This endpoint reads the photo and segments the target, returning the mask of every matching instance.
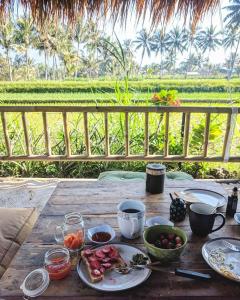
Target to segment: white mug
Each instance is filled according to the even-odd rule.
[[[129,239],[133,239],[138,238],[142,234],[144,230],[145,218],[145,206],[141,201],[133,200],[128,200],[130,201],[125,201],[120,203],[118,206],[118,222],[121,233],[125,238]]]

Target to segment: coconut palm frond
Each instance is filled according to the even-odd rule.
[[[43,24],[50,19],[60,20],[65,19],[72,23],[76,23],[79,17],[93,17],[97,18],[110,15],[115,22],[118,18],[122,23],[126,22],[127,17],[133,13],[134,11],[138,20],[145,17],[149,10],[152,25],[155,26],[161,22],[166,24],[175,13],[183,15],[186,19],[189,15],[193,28],[200,19],[208,12],[219,4],[220,0],[206,0],[202,1],[196,0],[184,0],[172,1],[160,0],[156,1],[148,0],[86,0],[24,0],[0,0],[0,18],[7,14],[17,5],[21,4],[24,9],[29,9],[34,20],[38,23]]]

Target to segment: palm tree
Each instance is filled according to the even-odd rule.
[[[224,19],[224,23],[225,22],[228,24],[226,25],[230,25],[236,28],[239,28],[240,26],[240,0],[231,0],[232,4],[229,5],[223,8],[228,10],[228,14],[227,15]]]
[[[170,51],[169,51],[167,56],[164,62],[163,63],[163,68],[164,68],[171,72],[173,70],[175,70],[176,62],[176,56],[174,51],[172,50]]]
[[[9,80],[12,81],[12,64],[10,55],[10,51],[13,49],[14,45],[14,38],[13,40],[14,34],[14,27],[11,18],[6,22],[8,23],[1,23],[0,26],[0,44],[5,51],[5,53],[7,60],[8,66]]]
[[[211,51],[215,51],[222,43],[220,35],[221,35],[221,32],[220,31],[216,31],[216,27],[214,27],[211,25],[210,27],[199,31],[196,37],[197,41],[197,44],[202,50],[204,54],[208,49],[208,62],[209,60],[209,59]]]
[[[152,37],[147,33],[146,29],[142,29],[139,33],[138,31],[138,35],[135,41],[134,42],[137,46],[136,45],[136,50],[142,48],[142,50],[141,61],[140,66],[142,66],[142,64],[145,53],[147,53],[148,57],[152,56],[151,55],[151,47]]]
[[[197,71],[201,68],[200,67],[199,61],[200,63],[199,57],[198,55],[191,53],[185,60],[180,63],[182,71],[185,73],[185,78],[187,77],[187,73],[190,72]]]
[[[73,36],[73,40],[76,42],[77,46],[77,55],[80,60],[80,45],[85,42],[87,41],[88,36],[88,32],[87,28],[83,23],[82,19],[78,19],[74,27]],[[79,60],[78,60],[75,73],[75,78],[77,77],[79,64]]]
[[[229,70],[228,76],[229,80],[231,78],[233,69],[236,59],[240,43],[240,0],[233,0],[232,3],[233,3],[224,8],[227,9],[228,13],[224,19],[230,31],[229,33],[229,37],[227,41],[225,41],[225,45],[230,43],[232,49],[235,45],[236,46],[235,51],[232,58],[230,68],[230,72]]]
[[[183,53],[186,48],[187,44],[187,35],[185,30],[179,30],[179,28],[175,27],[168,33],[166,39],[167,39],[166,44],[170,52],[172,52],[172,58],[176,59],[175,60],[174,65],[174,71],[176,68],[176,60],[177,54],[178,52]]]
[[[133,68],[135,64],[134,60],[134,56],[133,41],[131,39],[127,39],[123,41],[121,47],[122,45],[123,52],[125,56],[127,67],[128,71],[131,72],[133,71]]]
[[[47,80],[49,76],[48,72],[49,66],[49,59],[51,47],[51,37],[49,34],[49,28],[42,28],[37,31],[37,35],[35,40],[34,43],[34,47],[37,49],[41,52],[42,50],[44,53],[44,65],[45,79]]]
[[[107,38],[102,38],[99,43],[99,50],[100,48],[102,54],[106,55],[110,55],[118,64],[121,68],[121,69],[124,74],[124,78],[127,79],[128,79],[129,71],[129,66],[127,61],[126,54],[122,45],[117,36],[115,34],[116,40],[116,42],[110,40],[108,36]]]
[[[160,77],[162,77],[163,69],[163,55],[164,53],[167,49],[167,39],[165,34],[162,30],[160,31],[161,30],[154,32],[152,39],[151,45],[152,49],[156,54],[156,55],[160,54]]]
[[[14,40],[19,47],[18,47],[20,51],[24,52],[25,59],[26,63],[26,78],[28,81],[29,77],[29,51],[36,37],[36,33],[35,29],[33,25],[33,20],[29,17],[22,17],[17,20],[15,34]]]
[[[77,61],[78,60],[77,55],[75,50],[74,52],[72,41],[72,32],[65,26],[60,27],[60,25],[57,29],[53,26],[52,25],[49,29],[49,44],[50,48],[49,50],[51,55],[53,59],[53,63],[52,68],[53,76],[54,80],[56,77],[57,61],[58,61],[57,57],[63,64],[63,76],[64,78],[67,73],[72,72],[73,66],[69,66],[73,64],[73,60],[75,65],[74,68],[75,72],[76,71]]]

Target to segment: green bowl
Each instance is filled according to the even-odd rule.
[[[155,258],[163,263],[171,262],[172,261],[178,259],[180,255],[184,249],[187,243],[187,236],[185,232],[179,228],[166,225],[157,225],[149,227],[145,230],[143,234],[144,244],[150,254],[154,256]],[[180,247],[175,249],[167,249],[159,248],[155,246],[151,243],[152,240],[152,242],[158,238],[161,233],[173,233],[177,235],[182,238],[184,244]]]

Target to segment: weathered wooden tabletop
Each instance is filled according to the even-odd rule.
[[[169,207],[170,203],[169,192],[178,191],[188,187],[208,188],[222,193],[226,193],[221,185],[214,182],[204,181],[166,181],[164,194],[158,195],[150,195],[145,192],[145,185],[144,181],[130,182],[120,182],[114,183],[94,181],[76,181],[60,182],[40,216],[29,238],[22,246],[0,281],[0,299],[22,299],[22,294],[19,287],[26,275],[32,270],[43,266],[44,253],[54,246],[54,223],[62,223],[64,214],[70,211],[80,211],[84,216],[86,228],[103,223],[107,223],[116,228],[117,234],[116,240],[136,245],[144,249],[142,238],[132,241],[125,240],[120,236],[117,224],[116,209],[118,203],[126,199],[137,199],[143,201],[146,206],[147,216],[160,215],[169,218]],[[140,286],[124,292],[112,293],[103,293],[87,287],[80,279],[74,269],[67,278],[59,281],[51,282],[47,290],[39,299],[135,299],[194,299],[199,296],[203,299],[240,299],[240,284],[226,279],[211,270],[202,257],[201,248],[204,242],[210,239],[223,236],[240,238],[240,228],[233,219],[227,219],[226,225],[220,230],[211,234],[206,238],[200,238],[191,234],[188,217],[184,221],[176,224],[187,232],[189,241],[180,259],[165,268],[166,271],[172,271],[176,267],[211,273],[213,277],[212,282],[203,282],[175,276],[171,274],[153,272],[149,279]]]

